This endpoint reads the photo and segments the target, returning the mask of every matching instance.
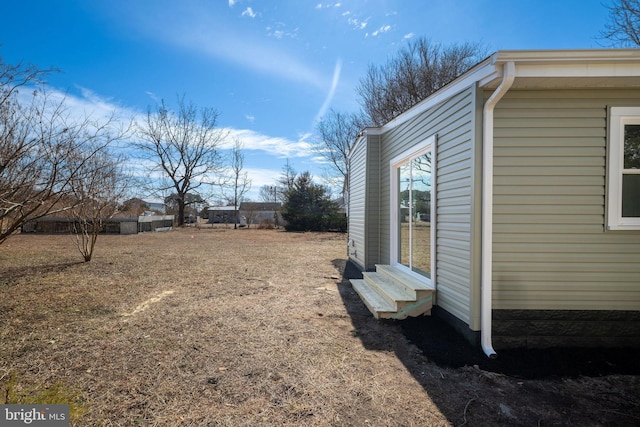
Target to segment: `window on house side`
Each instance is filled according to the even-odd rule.
[[[640,230],[640,107],[612,107],[610,115],[608,174],[609,183],[608,196],[608,228],[612,230]]]

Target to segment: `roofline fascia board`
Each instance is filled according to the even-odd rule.
[[[561,62],[565,63],[576,62],[610,62],[613,60],[619,62],[634,62],[640,60],[640,49],[636,48],[627,48],[625,49],[586,49],[544,50],[502,50],[495,53],[497,63],[516,62],[520,64],[529,62],[542,63],[546,63]]]
[[[565,50],[543,51],[501,51],[496,54],[496,65],[512,62],[517,63],[517,71],[516,78],[525,78],[530,77],[534,78],[591,77],[635,77],[640,76],[640,49],[602,49],[598,50]],[[484,81],[479,84],[483,86]]]
[[[405,112],[399,115],[381,127],[378,128],[381,134],[400,125],[421,114],[426,110],[451,97],[473,84],[479,81],[491,77],[492,80],[501,76],[501,72],[495,68],[495,58],[496,54],[494,54],[434,93]]]
[[[452,96],[476,82],[482,87],[492,81],[502,78],[502,65],[511,61],[518,66],[516,77],[596,77],[640,76],[640,49],[634,48],[627,49],[589,49],[567,50],[525,50],[521,51],[509,50],[496,52],[410,109],[390,121],[378,129],[382,132],[392,129],[418,115],[427,109]]]
[[[410,109],[380,127],[366,128],[365,133],[371,135],[379,135],[396,127],[419,115],[425,111],[475,83],[480,87],[484,87],[490,83],[502,78],[502,67],[505,63],[512,62],[516,65],[516,78],[539,77],[557,78],[562,77],[640,77],[640,49],[634,48],[625,49],[592,49],[562,50],[509,50],[497,51],[448,84],[443,87]],[[360,144],[358,139],[354,145]]]

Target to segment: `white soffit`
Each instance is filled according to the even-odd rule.
[[[545,51],[499,51],[494,56],[496,65],[512,61],[516,64],[516,81],[513,88],[578,88],[587,87],[640,86],[640,49],[601,49],[597,50],[567,50]],[[479,82],[479,86],[491,89],[498,86],[500,79],[486,79]]]

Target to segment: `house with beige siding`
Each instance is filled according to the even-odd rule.
[[[364,272],[361,280],[352,280],[353,287],[376,318],[400,319],[427,314],[443,316],[469,339],[479,344],[490,358],[502,348],[569,346],[640,346],[640,49],[601,49],[548,51],[498,51],[437,92],[382,127],[365,129],[350,151],[348,252],[350,260]]]

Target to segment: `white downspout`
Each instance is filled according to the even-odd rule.
[[[494,107],[498,102],[511,87],[515,78],[515,63],[511,61],[503,65],[503,77],[501,83],[484,105],[483,118],[483,155],[482,200],[482,247],[481,310],[481,345],[484,352],[490,359],[498,356],[492,346],[492,252],[493,241],[492,237],[493,227],[493,181],[494,129],[493,125],[494,117]]]

